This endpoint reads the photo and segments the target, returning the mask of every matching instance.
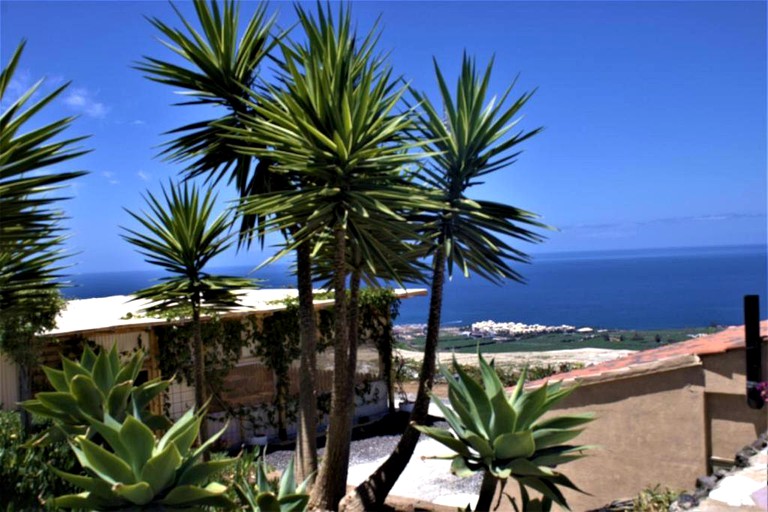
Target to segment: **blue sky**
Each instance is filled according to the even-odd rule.
[[[543,245],[520,247],[532,253],[545,252],[766,243],[766,2],[381,2],[354,2],[353,14],[363,31],[381,14],[381,50],[389,52],[394,70],[436,100],[432,56],[437,59],[446,75],[453,81],[464,49],[484,64],[495,55],[492,89],[500,94],[519,73],[517,92],[539,88],[524,110],[524,128],[545,127],[542,133],[526,143],[520,161],[491,177],[475,191],[475,196],[505,202],[539,213],[545,222],[559,228]],[[148,266],[119,235],[118,225],[134,226],[122,208],[139,209],[143,190],[155,191],[181,169],[156,157],[167,131],[203,116],[195,108],[170,106],[177,100],[171,87],[150,82],[131,66],[145,56],[170,58],[145,16],[155,16],[177,27],[175,15],[167,2],[44,2],[3,0],[0,4],[0,56],[4,65],[22,38],[28,43],[11,90],[19,92],[44,76],[46,91],[67,80],[73,83],[39,122],[67,115],[79,115],[69,135],[91,134],[85,145],[93,150],[73,165],[91,173],[77,182],[66,205],[77,272],[140,269]],[[259,264],[265,256],[255,251],[224,256],[217,265]],[[274,1],[269,7],[287,27],[293,20],[292,5]],[[242,3],[242,17],[249,15],[255,4]],[[192,17],[190,3],[178,2],[182,11]],[[221,199],[233,197],[222,189]]]

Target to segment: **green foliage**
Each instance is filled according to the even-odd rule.
[[[252,9],[252,14],[244,28],[239,26],[239,6],[234,2],[225,0],[222,6],[216,1],[194,0],[194,6],[202,31],[198,30],[174,8],[185,29],[176,29],[155,18],[149,20],[166,40],[162,43],[174,54],[171,61],[146,57],[138,67],[149,79],[185,90],[185,95],[192,100],[177,105],[199,104],[219,107],[217,117],[188,124],[172,131],[175,138],[166,144],[162,154],[169,159],[186,165],[187,177],[201,176],[215,184],[225,178],[229,184],[234,183],[240,197],[253,195],[276,186],[275,179],[268,172],[269,162],[260,162],[254,169],[252,156],[238,152],[227,136],[230,128],[242,127],[242,115],[252,112],[254,99],[252,91],[261,65],[281,36],[271,36],[275,18],[267,18],[267,3],[261,3]],[[241,216],[240,241],[250,243],[262,219],[255,216]]]
[[[295,302],[286,306],[286,310],[264,317],[260,321],[255,317],[249,317],[252,340],[251,351],[255,356],[260,357],[264,364],[274,372],[276,385],[275,402],[277,414],[277,425],[282,438],[285,434],[285,411],[290,389],[290,382],[289,373],[291,362],[301,356],[298,314],[298,306]]]
[[[215,257],[231,246],[229,230],[231,222],[230,215],[223,213],[214,218],[213,213],[216,197],[210,188],[202,195],[195,186],[185,182],[179,186],[170,183],[169,190],[163,189],[163,203],[149,192],[145,198],[150,211],[139,214],[127,211],[141,226],[145,232],[125,228],[123,238],[136,247],[148,262],[165,270],[170,275],[162,278],[160,283],[136,292],[136,299],[147,299],[153,303],[145,309],[149,312],[160,312],[170,308],[191,307],[193,313],[203,305],[210,310],[225,310],[237,305],[235,290],[254,286],[254,282],[246,278],[208,275],[204,270],[205,266]]]
[[[393,331],[393,324],[399,315],[400,300],[391,288],[368,287],[361,290],[359,298],[359,336],[361,343],[372,342],[377,348],[382,356],[389,352],[390,359],[395,341]]]
[[[666,487],[662,487],[659,483],[654,486],[644,489],[633,501],[631,512],[667,512],[674,501],[680,496],[680,491],[674,491]]]
[[[14,411],[0,410],[0,498],[0,510],[32,510],[40,508],[40,499],[45,500],[55,495],[75,491],[74,487],[60,478],[50,469],[49,465],[62,468],[69,472],[76,472],[79,466],[72,456],[67,441],[57,440],[47,443],[34,443],[31,435],[24,432],[19,412]]]
[[[432,156],[421,175],[427,185],[440,193],[444,204],[442,211],[424,214],[425,230],[439,232],[434,241],[444,247],[449,277],[455,265],[466,277],[472,271],[489,280],[497,282],[507,279],[522,281],[521,275],[509,266],[508,261],[526,262],[528,258],[525,254],[509,245],[507,237],[528,242],[540,242],[541,238],[525,226],[545,228],[533,213],[504,204],[481,200],[473,200],[466,196],[470,188],[481,183],[488,174],[505,168],[516,160],[520,153],[518,147],[521,143],[539,133],[541,129],[512,132],[518,121],[514,119],[534,93],[524,93],[508,106],[504,105],[515,83],[498,99],[487,100],[487,89],[490,82],[493,61],[482,75],[476,71],[474,60],[465,54],[453,98],[436,60],[434,65],[442,101],[442,108],[435,108],[426,95],[412,91],[421,109],[418,126],[419,135],[428,142],[427,148]]]
[[[559,486],[579,490],[566,476],[555,470],[556,466],[581,458],[588,447],[563,444],[577,436],[582,430],[577,428],[592,420],[592,414],[555,416],[545,420],[540,418],[558,402],[570,394],[574,388],[562,389],[559,383],[551,385],[545,384],[531,393],[524,391],[525,373],[520,377],[513,392],[508,395],[494,368],[478,353],[481,380],[473,380],[454,359],[453,368],[457,375],[453,375],[443,366],[440,371],[449,384],[450,408],[433,396],[433,401],[442,411],[453,432],[437,428],[422,426],[415,427],[457,453],[452,458],[451,472],[459,476],[466,476],[479,471],[487,472],[500,482],[512,478],[519,483],[523,500],[522,507],[527,511],[539,507],[547,511],[547,504],[542,502],[532,503],[525,488],[530,488],[542,494],[544,499],[567,508],[567,504]],[[480,501],[490,498],[481,494]]]
[[[244,510],[255,512],[302,512],[307,510],[309,496],[307,489],[310,479],[309,478],[297,486],[295,479],[294,466],[294,459],[292,459],[278,481],[269,480],[267,465],[263,457],[259,457],[257,450],[242,454],[235,468],[233,479],[234,488]]]
[[[104,510],[118,510],[198,509],[204,506],[218,507],[228,509],[235,508],[235,504],[225,496],[226,486],[209,480],[234,463],[234,459],[222,459],[200,463],[200,456],[223,434],[224,428],[198,447],[194,447],[204,415],[195,415],[193,408],[172,425],[159,440],[150,428],[132,415],[127,415],[122,423],[106,414],[103,422],[91,418],[88,426],[105,440],[105,446],[100,446],[84,436],[76,436],[71,442],[71,447],[80,463],[88,472],[88,476],[77,475],[54,469],[58,476],[86,492],[61,496],[51,500],[54,506],[73,509]]]
[[[519,380],[524,373],[526,382],[529,382],[545,378],[556,374],[570,371],[584,367],[583,363],[561,363],[559,364],[548,364],[540,366],[530,366],[523,368],[512,365],[494,365],[494,369],[504,387],[514,386]],[[482,371],[480,367],[466,364],[463,368],[466,374],[474,380],[479,381],[482,379]]]
[[[86,345],[79,361],[62,358],[62,370],[44,367],[44,371],[54,391],[38,393],[34,399],[23,402],[22,406],[31,413],[54,421],[55,426],[71,436],[86,434],[90,421],[104,421],[108,417],[120,422],[129,414],[139,419],[153,429],[167,428],[169,422],[165,417],[152,414],[149,410],[149,403],[169,386],[170,381],[156,378],[137,386],[133,384],[140,372],[145,356],[141,351],[135,352],[126,363],[121,365],[115,344],[110,351],[102,350],[97,354]]]
[[[28,368],[36,364],[41,347],[44,341],[36,336],[40,333],[54,328],[57,315],[64,305],[64,301],[56,289],[47,289],[28,295],[22,292],[18,292],[19,305],[24,304],[24,307],[16,307],[0,315],[0,353],[6,354],[13,361]]]
[[[214,395],[219,395],[223,391],[224,379],[231,369],[235,367],[241,356],[242,348],[248,343],[244,335],[244,327],[242,321],[238,320],[223,319],[211,313],[201,326],[202,337],[205,342],[205,383]],[[193,325],[189,323],[174,323],[169,325],[156,327],[159,350],[163,355],[159,360],[159,368],[162,375],[175,375],[177,380],[194,386],[194,360],[191,348],[191,343],[193,336]]]
[[[318,5],[316,17],[296,3],[297,22],[306,36],[300,40],[280,43],[281,55],[278,81],[280,88],[265,83],[266,93],[259,97],[253,115],[243,116],[245,128],[231,130],[233,144],[244,153],[273,160],[275,173],[287,175],[300,184],[293,189],[262,194],[244,199],[240,212],[273,217],[264,224],[267,230],[289,232],[300,225],[275,258],[284,256],[304,242],[312,243],[317,251],[331,241],[323,236],[332,228],[343,230],[368,270],[385,269],[390,272],[403,257],[402,251],[393,252],[388,240],[412,240],[416,233],[401,213],[430,203],[431,198],[415,185],[403,169],[420,158],[420,154],[409,150],[419,146],[407,134],[414,128],[413,117],[398,110],[406,87],[392,73],[384,58],[376,54],[377,29],[359,37],[355,32],[349,8],[341,4],[337,13],[329,6]]]
[[[75,147],[84,137],[55,140],[70,125],[74,118],[65,118],[46,124],[33,123],[30,127],[30,121],[66,89],[68,84],[63,85],[31,104],[43,82],[38,82],[13,102],[6,95],[26,43],[21,42],[0,74],[0,102],[10,105],[0,115],[0,317],[27,311],[41,305],[38,300],[50,296],[50,291],[60,289],[61,265],[65,254],[62,250],[64,238],[61,220],[65,217],[56,205],[63,199],[57,193],[65,183],[85,174],[79,171],[50,171],[51,166],[57,166],[87,152]]]

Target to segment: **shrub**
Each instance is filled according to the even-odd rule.
[[[89,426],[106,441],[106,447],[99,446],[84,436],[76,436],[72,442],[72,449],[82,465],[88,469],[88,476],[75,475],[56,470],[57,474],[86,492],[60,496],[51,501],[56,505],[65,508],[92,510],[198,510],[206,506],[232,509],[236,505],[224,495],[228,488],[212,479],[234,463],[233,458],[204,462],[199,461],[205,451],[219,438],[224,429],[215,434],[198,447],[194,446],[204,414],[195,415],[193,408],[174,423],[159,440],[150,428],[129,414],[121,424],[107,415],[104,423],[91,418]]]
[[[40,508],[41,501],[58,494],[73,492],[75,488],[60,478],[50,470],[48,463],[72,473],[78,473],[80,469],[65,440],[53,440],[44,444],[32,444],[25,446],[33,436],[24,433],[20,415],[17,411],[0,410],[0,494],[3,498],[0,510],[27,510]]]
[[[294,470],[294,459],[292,459],[278,480],[270,480],[268,476],[269,470],[263,457],[258,455],[258,450],[242,454],[235,467],[232,485],[243,509],[252,512],[302,512],[307,509],[309,498],[307,487],[312,477],[297,485]]]
[[[508,395],[496,370],[478,353],[480,378],[473,380],[454,359],[453,366],[456,378],[443,366],[441,371],[449,386],[450,408],[433,396],[433,400],[443,413],[452,430],[416,425],[418,430],[453,450],[451,471],[458,476],[467,476],[479,471],[484,474],[477,510],[488,510],[497,487],[511,478],[519,484],[523,511],[549,511],[553,503],[567,509],[568,505],[559,487],[579,490],[566,476],[553,468],[582,457],[588,446],[564,444],[577,436],[581,431],[580,427],[593,420],[592,414],[554,416],[546,420],[541,417],[575,388],[561,390],[560,383],[546,384],[531,392],[522,390],[527,375],[523,371],[513,392]],[[530,499],[529,488],[542,494],[542,499]],[[518,511],[518,504],[512,499],[512,506]]]

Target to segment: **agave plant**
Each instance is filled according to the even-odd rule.
[[[519,483],[523,511],[549,510],[553,502],[568,510],[568,505],[559,487],[564,487],[580,491],[567,477],[555,469],[559,465],[581,458],[589,447],[564,444],[577,436],[583,430],[576,428],[592,421],[592,413],[564,415],[541,419],[555,404],[570,394],[575,388],[562,389],[559,383],[551,385],[546,384],[531,392],[524,391],[523,387],[527,372],[523,372],[511,394],[507,394],[493,366],[478,354],[482,383],[473,380],[454,359],[455,378],[444,366],[440,371],[449,384],[450,408],[433,395],[433,400],[443,413],[453,432],[443,429],[416,425],[417,429],[456,452],[452,459],[451,471],[458,476],[467,476],[483,470],[484,478],[476,510],[489,510],[497,486],[512,478]],[[542,494],[542,499],[531,500],[528,488]],[[517,511],[517,504],[512,500],[513,505]]]
[[[53,469],[55,473],[68,482],[85,490],[79,494],[64,495],[50,500],[54,507],[91,510],[149,510],[198,509],[205,506],[233,509],[237,505],[226,496],[227,486],[209,480],[234,463],[234,459],[199,462],[200,457],[223,432],[226,427],[198,447],[193,449],[204,414],[194,414],[194,409],[189,409],[159,440],[148,426],[130,414],[121,423],[106,413],[102,422],[91,418],[89,426],[105,440],[105,448],[82,436],[76,436],[70,444],[80,463],[89,472],[88,476],[76,475]]]
[[[235,472],[235,478],[234,489],[245,508],[254,512],[302,512],[307,509],[309,498],[307,488],[313,474],[297,486],[295,481],[294,458],[290,461],[286,469],[282,474],[278,482],[270,481],[267,475],[267,466],[264,458],[258,456],[258,452],[254,451],[249,455],[243,455]],[[255,482],[251,482],[251,472],[255,473]]]
[[[126,364],[122,365],[115,345],[110,351],[102,350],[97,355],[90,347],[86,347],[79,361],[62,358],[62,370],[42,367],[54,391],[37,393],[36,398],[21,403],[27,411],[53,420],[55,425],[70,436],[85,434],[92,420],[104,421],[107,416],[120,423],[130,414],[152,429],[165,429],[171,424],[166,417],[151,413],[148,407],[151,401],[166,389],[172,381],[157,377],[136,387],[135,382],[142,367],[145,356],[142,351],[135,352]]]

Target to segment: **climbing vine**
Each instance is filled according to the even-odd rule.
[[[290,394],[290,369],[292,362],[300,357],[298,301],[294,298],[281,301],[285,309],[263,317],[249,316],[245,320],[223,319],[213,316],[202,325],[206,354],[206,380],[211,394],[230,415],[254,423],[266,420],[269,425],[277,427],[281,437],[286,437],[286,426],[295,420],[295,405]],[[363,289],[359,297],[360,343],[372,343],[379,353],[384,377],[391,397],[392,352],[394,343],[392,324],[399,312],[399,300],[391,289]],[[251,407],[226,403],[222,396],[226,376],[236,365],[245,346],[274,373],[276,386],[274,400],[270,403]],[[185,323],[156,327],[160,356],[160,370],[163,375],[176,375],[178,380],[194,385],[193,355],[191,349],[192,325]],[[335,336],[333,312],[331,308],[317,310],[318,338],[317,351],[322,352],[332,345]],[[317,399],[322,412],[326,398],[322,393]]]
[[[238,319],[222,319],[217,316],[211,316],[202,326],[202,335],[206,349],[205,362],[205,377],[211,396],[220,400],[226,375],[235,367],[239,360],[245,343],[243,336],[243,323]],[[192,323],[183,324],[172,324],[154,328],[157,335],[159,354],[159,368],[162,375],[175,375],[178,382],[186,382],[189,386],[194,386],[194,371],[191,341],[193,333]]]
[[[360,312],[358,316],[360,320],[360,342],[372,342],[378,351],[381,364],[381,373],[384,377],[387,388],[390,412],[394,412],[393,379],[393,352],[395,344],[395,339],[393,331],[393,322],[398,317],[400,301],[392,289],[386,288],[366,288],[361,291],[359,304]]]

